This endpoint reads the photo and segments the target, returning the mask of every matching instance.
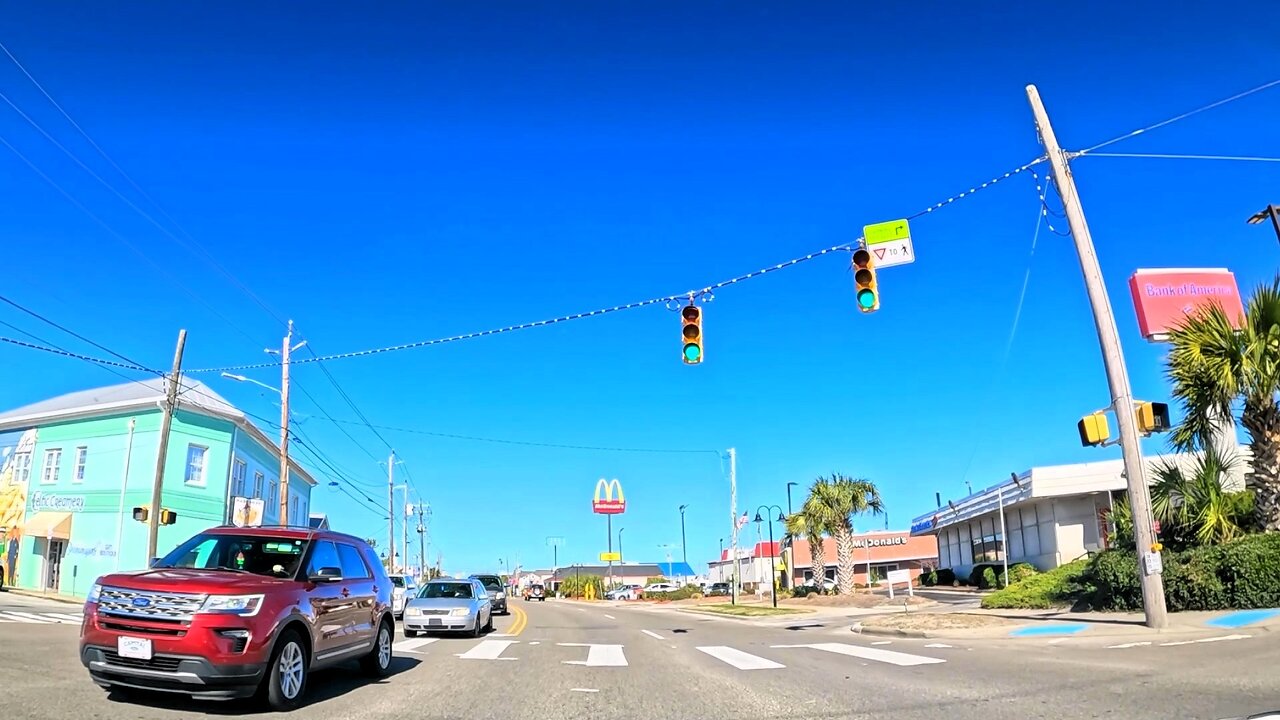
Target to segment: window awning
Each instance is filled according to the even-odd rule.
[[[51,539],[70,540],[72,514],[68,513],[44,511],[37,513],[28,520],[23,527],[23,533],[28,536]]]

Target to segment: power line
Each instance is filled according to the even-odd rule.
[[[157,374],[164,374],[152,369],[93,357],[69,351],[43,340],[38,341],[46,344],[42,345],[11,338],[0,336],[0,341],[17,346],[46,352],[92,363],[101,366],[119,368]],[[31,335],[7,323],[3,324],[24,334]]]
[[[1280,163],[1280,157],[1254,156],[1208,155],[1186,154],[1140,153],[1081,152],[1077,156],[1124,158],[1180,159],[1194,160],[1227,161]]]
[[[0,300],[21,311],[49,325],[117,358],[138,368],[143,368],[142,364],[109,348],[89,339],[30,309],[5,296],[0,295]]]
[[[1213,109],[1279,85],[1280,79],[1276,79],[1227,98],[1216,101],[1181,114],[1097,144],[1071,155],[1082,155],[1110,145],[1182,120],[1208,110]]]

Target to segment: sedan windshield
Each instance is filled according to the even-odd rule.
[[[295,576],[302,556],[307,546],[307,541],[303,539],[277,538],[246,535],[216,534],[201,534],[190,539],[159,560],[153,567],[210,570],[247,573],[282,578]]]
[[[450,598],[471,599],[473,596],[471,583],[429,583],[423,587],[419,595],[420,598]]]

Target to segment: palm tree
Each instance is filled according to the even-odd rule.
[[[835,537],[837,553],[837,586],[841,595],[854,592],[856,563],[854,556],[854,516],[869,514],[879,514],[883,512],[883,503],[878,488],[870,480],[849,478],[837,473],[827,478],[818,478],[811,487],[810,496],[806,501],[806,516],[812,502],[812,516]]]
[[[1187,471],[1175,461],[1165,460],[1153,467],[1152,504],[1153,516],[1162,523],[1162,534],[1173,545],[1184,548],[1193,545],[1221,544],[1244,534],[1252,512],[1252,493],[1225,490],[1222,483],[1240,464],[1234,455],[1221,456],[1216,447],[1210,443]]]
[[[818,518],[807,515],[804,508],[808,506],[807,501],[800,511],[787,516],[785,525],[787,534],[793,539],[798,538],[805,540],[809,546],[814,584],[819,592],[823,591],[826,577],[825,570],[825,550],[823,546],[825,532],[817,522]]]
[[[1280,531],[1280,408],[1275,397],[1280,390],[1280,275],[1271,284],[1259,286],[1250,299],[1239,331],[1219,305],[1212,305],[1186,319],[1170,332],[1171,349],[1166,372],[1174,384],[1173,394],[1184,406],[1185,418],[1172,437],[1176,447],[1183,450],[1209,447],[1218,418],[1232,418],[1232,402],[1242,400],[1241,423],[1249,433],[1252,462],[1245,479],[1247,488],[1253,492],[1255,507],[1253,526],[1261,531]]]

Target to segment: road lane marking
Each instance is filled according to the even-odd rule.
[[[655,632],[645,629],[640,631],[653,638],[658,640],[662,640],[663,636]]]
[[[509,658],[501,657],[502,653],[511,645],[517,644],[517,641],[505,640],[484,640],[465,653],[457,654],[460,659],[488,660],[514,660],[517,658]]]
[[[1140,642],[1133,642],[1109,646],[1108,649],[1122,649],[1143,646],[1148,646],[1152,644],[1150,641],[1142,641]]]
[[[910,666],[945,663],[943,659],[915,655],[899,652],[839,643],[816,643],[812,644],[784,645],[774,645],[773,648],[808,648],[901,666]]]
[[[402,640],[393,644],[393,650],[400,652],[404,652],[418,654],[420,648],[438,641],[438,638],[414,638]]]
[[[730,665],[740,670],[757,670],[786,668],[782,664],[726,646],[699,646],[695,649]]]
[[[623,652],[623,645],[615,645],[584,643],[556,643],[560,646],[571,647],[589,647],[587,660],[583,661],[562,661],[563,664],[581,665],[591,667],[627,667],[628,663]]]
[[[1192,640],[1161,643],[1161,646],[1169,647],[1170,646],[1179,646],[1191,644],[1246,639],[1253,637],[1250,635],[1239,634],[1233,635],[1222,636]]]
[[[953,646],[947,644],[939,643],[931,643],[924,646],[927,648],[952,648]]]
[[[54,619],[45,618],[35,614],[17,611],[7,611],[7,615],[16,619],[20,622],[26,622],[44,624],[52,624],[60,621],[52,620]]]
[[[604,614],[604,617],[611,619],[616,620],[616,617],[612,615],[606,614]]]
[[[892,641],[875,641],[877,642],[873,642],[870,644],[874,646],[887,645],[892,644]]]
[[[1053,645],[1059,644],[1066,641],[1072,639],[1069,637],[1060,637],[1058,638],[1052,639],[1048,641],[1048,644]]]
[[[573,692],[592,693],[596,693],[600,691],[598,689],[590,688],[571,688],[570,691]]]
[[[83,615],[79,615],[66,613],[44,613],[44,615],[69,621],[78,624],[83,622]]]
[[[515,606],[514,610],[516,618],[512,625],[508,629],[507,636],[517,636],[526,629],[528,622],[528,614],[521,608]]]

